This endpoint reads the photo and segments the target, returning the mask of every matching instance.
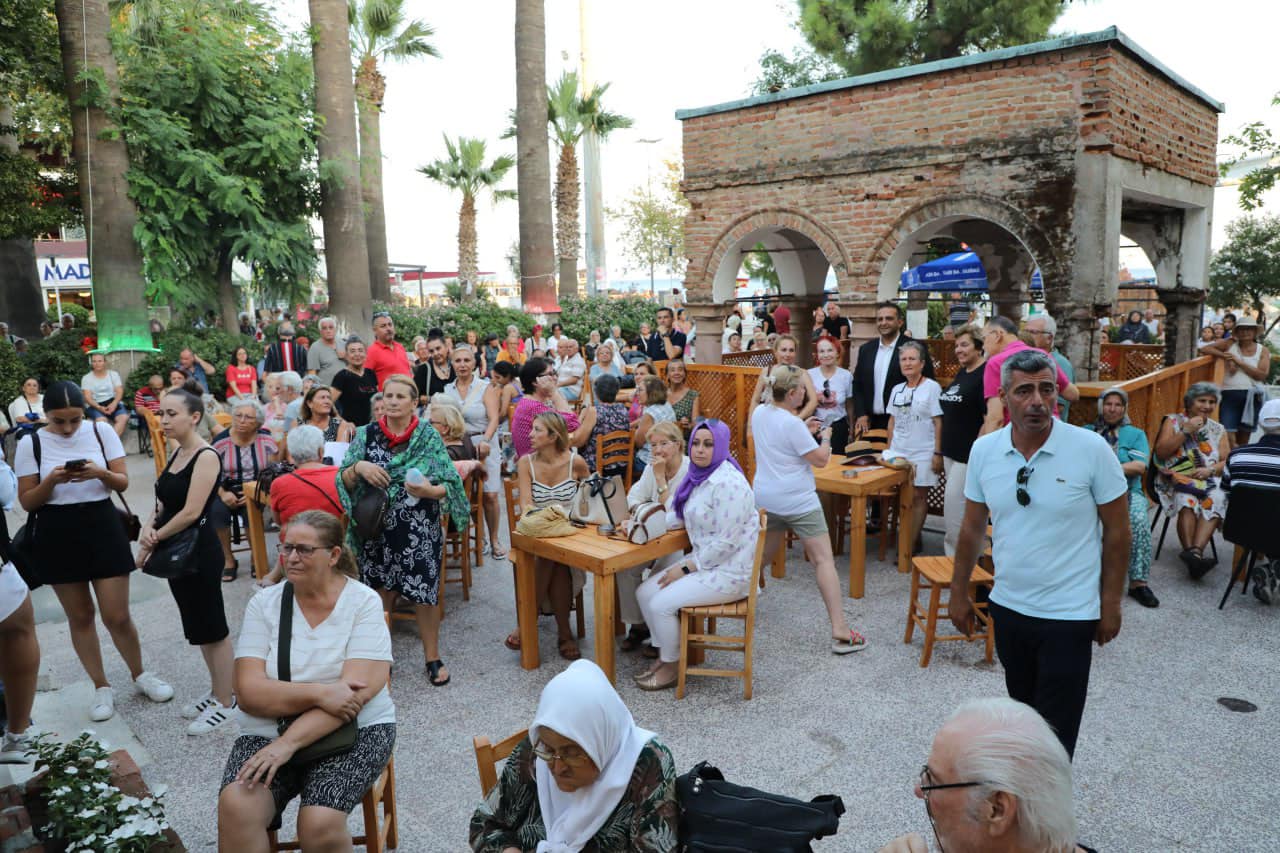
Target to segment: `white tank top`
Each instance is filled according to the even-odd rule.
[[[1248,390],[1255,382],[1242,370],[1237,369],[1233,372],[1227,371],[1224,375],[1222,390]],[[1256,368],[1258,364],[1263,348],[1262,343],[1256,343],[1253,356],[1247,356],[1242,353],[1238,343],[1233,343],[1228,351],[1236,356],[1246,365]]]

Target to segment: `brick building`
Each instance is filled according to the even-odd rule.
[[[1032,270],[1040,266],[1048,309],[1059,321],[1059,343],[1084,376],[1095,376],[1100,336],[1094,320],[1115,303],[1121,233],[1142,247],[1155,266],[1159,296],[1168,313],[1170,356],[1181,359],[1193,352],[1207,272],[1218,116],[1223,106],[1186,82],[1115,29],[860,76],[682,112],[685,193],[691,206],[685,229],[687,303],[703,340],[717,340],[744,252],[762,241],[771,251],[796,328],[804,336],[832,269],[846,315],[854,318],[857,337],[869,337],[875,301],[897,297],[901,272],[919,261],[928,241],[945,236],[968,243],[984,262],[995,310],[1013,317],[1026,297]],[[698,353],[700,361],[719,361],[719,352]]]

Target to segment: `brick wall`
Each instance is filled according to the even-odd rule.
[[[31,828],[31,820],[24,803],[22,788],[16,785],[11,785],[0,790],[0,853],[43,853],[43,847],[36,838]]]

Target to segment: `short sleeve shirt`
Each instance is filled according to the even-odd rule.
[[[967,463],[971,447],[981,429],[986,411],[983,384],[983,371],[981,367],[968,371],[959,371],[939,398],[943,415],[942,438],[942,451],[944,456],[960,463]]]
[[[322,340],[318,340],[311,344],[307,351],[307,372],[315,371],[320,384],[329,385],[338,371],[343,368],[343,364],[339,358],[337,350]]]
[[[412,372],[406,351],[401,344],[393,340],[389,346],[378,340],[375,340],[368,345],[365,367],[375,373],[380,390],[387,377],[396,374],[412,375]]]
[[[92,372],[85,374],[81,382],[81,387],[89,392],[95,402],[102,404],[108,403],[114,398],[115,388],[123,385],[119,373],[110,369],[105,377],[98,377]]]
[[[838,367],[830,379],[823,375],[821,367],[809,368],[810,376],[818,393],[818,401],[815,415],[821,419],[824,428],[847,416],[846,400],[851,396],[853,387],[853,376],[847,369]]]
[[[46,479],[55,468],[75,459],[86,459],[105,467],[110,461],[126,456],[123,446],[114,429],[103,421],[91,422],[87,419],[82,422],[79,430],[69,438],[45,428],[39,431],[41,458],[38,472],[41,479]],[[65,505],[108,500],[111,494],[102,481],[87,480],[80,482],[65,482],[55,486],[48,504]],[[38,474],[33,450],[33,442],[30,438],[17,443],[13,470],[19,478]]]
[[[340,393],[335,405],[342,417],[358,427],[369,423],[371,415],[371,399],[378,389],[378,380],[376,374],[366,367],[359,376],[344,368],[335,375],[330,385]]]
[[[970,453],[965,486],[965,498],[988,506],[993,530],[993,562],[998,568],[990,600],[1030,617],[1058,620],[1094,620],[1100,617],[1100,591],[1102,528],[1096,508],[1124,496],[1128,487],[1117,456],[1102,437],[1088,430],[1053,420],[1050,436],[1028,461],[1013,446],[1011,425],[977,439]],[[1018,471],[1030,469],[1025,488],[1031,500],[1025,507],[1016,499]]]
[[[773,405],[765,404],[756,407],[751,416],[751,427],[756,453],[756,470],[753,486],[757,507],[780,516],[801,515],[821,507],[816,490],[816,484],[811,464],[802,457],[819,446],[803,422],[798,417]]]

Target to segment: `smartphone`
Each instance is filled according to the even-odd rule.
[[[78,470],[84,468],[88,463],[88,459],[74,459],[66,462],[63,467],[69,470]]]

